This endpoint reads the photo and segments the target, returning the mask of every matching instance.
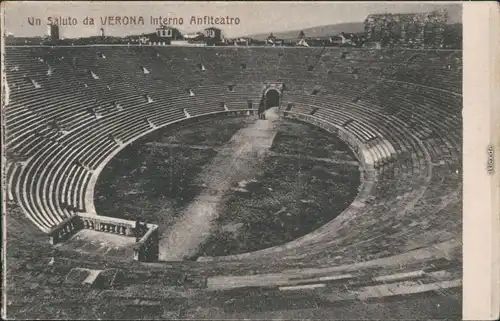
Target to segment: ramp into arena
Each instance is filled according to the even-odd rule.
[[[266,119],[259,119],[249,126],[237,132],[209,165],[200,175],[205,187],[195,201],[188,205],[175,223],[162,232],[162,239],[160,243],[160,260],[181,260],[193,255],[201,244],[210,236],[211,223],[217,216],[217,212],[225,193],[230,189],[232,184],[239,181],[252,179],[257,168],[272,145],[273,140],[277,132],[278,117],[277,108],[272,108],[266,111]]]

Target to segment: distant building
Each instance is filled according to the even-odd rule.
[[[59,31],[59,26],[54,24],[52,24],[48,26],[48,36],[49,40],[54,41],[60,40],[58,39],[60,38]]]
[[[331,36],[327,39],[326,44],[328,46],[352,47],[354,47],[358,46],[358,37],[354,34],[341,32],[339,35]]]
[[[194,32],[196,33],[192,33],[184,34],[183,36],[184,40],[191,41],[200,41],[204,39],[205,37],[205,35],[203,33],[199,32]]]
[[[298,42],[297,41],[296,46],[305,47],[309,47],[309,45],[307,41],[303,38],[300,38]]]
[[[208,28],[204,29],[204,34],[206,39],[213,42],[221,42],[222,40],[222,33],[221,29],[213,27]]]
[[[284,44],[284,40],[283,39],[279,39],[272,33],[270,33],[270,34],[266,39],[265,41],[266,45],[270,45],[274,46],[277,45],[282,46]]]
[[[130,39],[133,43],[134,42],[141,44],[147,44],[152,41],[151,40],[149,35],[142,34],[141,36],[135,36],[129,37],[129,41]]]
[[[271,43],[273,43],[277,40],[276,35],[275,37],[273,33],[269,33],[271,34],[266,38],[266,42],[267,41]]]
[[[162,26],[158,28],[156,28],[156,34],[158,38],[169,38],[169,40],[177,40],[182,38],[182,36],[181,32],[177,29],[172,27],[166,26]]]
[[[332,46],[341,46],[343,42],[343,38],[341,36],[337,35],[329,37],[329,44]]]
[[[233,44],[237,46],[240,45],[242,45],[247,46],[252,44],[253,40],[253,39],[246,37],[241,37],[239,38],[233,39]]]
[[[307,38],[305,39],[307,43],[310,47],[321,47],[332,46],[334,45],[330,42],[330,38],[332,37],[316,37],[314,38]]]
[[[203,34],[203,41],[208,45],[225,45],[226,41],[226,40],[223,36],[221,29],[213,27],[208,28],[204,29]]]
[[[347,34],[343,32],[342,31],[340,35],[339,35],[341,39],[341,46],[355,46],[355,38],[353,34]]]

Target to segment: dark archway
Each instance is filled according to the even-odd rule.
[[[278,91],[274,89],[271,89],[267,91],[265,98],[265,107],[266,109],[279,106],[280,102],[280,95]]]

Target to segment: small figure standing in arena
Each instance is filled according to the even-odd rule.
[[[258,118],[262,120],[263,120],[267,119],[265,117],[265,112],[266,108],[265,108],[266,106],[264,101],[262,100],[261,100],[258,111]]]

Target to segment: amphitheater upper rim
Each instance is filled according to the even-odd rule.
[[[155,46],[154,45],[122,44],[91,44],[87,45],[5,45],[5,48],[28,48],[32,47],[47,48],[75,48],[98,47],[141,47],[164,48],[174,48],[178,47],[187,48],[221,49],[235,49],[254,48],[277,49],[284,49],[288,50],[293,49],[304,50],[317,48],[321,48],[356,51],[378,51],[382,52],[387,51],[406,51],[429,52],[462,52],[464,49],[434,49],[430,48],[426,49],[416,48],[366,48],[344,47],[326,47],[318,46],[312,47],[290,46],[216,46],[208,46],[186,45],[167,45],[163,46],[159,45]]]

